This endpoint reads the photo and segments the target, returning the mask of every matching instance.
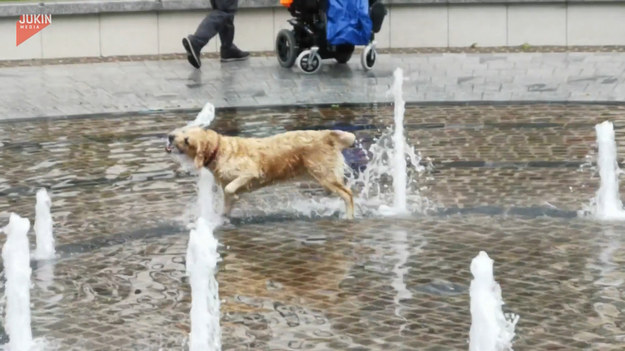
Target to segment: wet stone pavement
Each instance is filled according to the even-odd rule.
[[[414,175],[409,199],[420,204],[409,218],[393,219],[369,214],[361,204],[354,222],[338,219],[343,209],[316,186],[306,183],[286,184],[245,195],[235,209],[233,221],[216,232],[222,257],[217,278],[220,290],[223,350],[464,350],[468,349],[470,260],[483,249],[495,260],[495,275],[502,288],[506,311],[520,314],[514,350],[621,350],[625,340],[625,257],[623,253],[625,223],[606,224],[576,215],[589,204],[598,186],[595,162],[594,124],[608,119],[614,121],[620,156],[625,155],[624,105],[572,104],[479,105],[475,104],[415,105],[407,107],[405,128],[408,141],[420,153],[427,170]],[[185,349],[189,328],[190,292],[184,265],[188,233],[186,226],[194,218],[195,178],[178,167],[164,151],[164,134],[194,118],[195,113],[114,116],[103,118],[0,122],[0,197],[0,223],[6,223],[11,210],[34,220],[35,191],[40,187],[50,188],[59,259],[48,263],[33,263],[32,332],[62,350],[138,350]],[[339,128],[353,131],[365,149],[392,123],[392,106],[372,105],[343,108],[220,110],[214,128],[227,135],[262,136],[303,128]],[[347,150],[346,161],[356,168],[364,166],[363,150]],[[331,207],[309,213],[291,204],[311,202]]]
[[[13,67],[0,65],[0,120],[12,119],[101,114],[180,109],[199,109],[209,100],[218,107],[279,106],[307,104],[380,103],[393,101],[388,91],[393,81],[393,71],[399,67],[405,71],[404,100],[411,102],[487,101],[606,101],[625,102],[625,53],[621,47],[611,47],[599,53],[596,47],[580,48],[581,52],[571,52],[574,48],[566,47],[567,52],[510,52],[514,48],[506,47],[504,53],[491,48],[482,53],[480,49],[461,52],[447,48],[442,51],[411,52],[402,50],[379,54],[374,70],[364,72],[360,66],[359,55],[354,55],[348,64],[337,64],[332,60],[325,60],[319,72],[312,75],[303,74],[296,69],[283,69],[272,54],[254,57],[246,61],[223,63],[215,59],[204,58],[201,71],[192,68],[185,58],[162,60],[157,57],[133,58],[139,61],[129,62],[114,59],[110,62],[76,62],[69,59],[69,64],[43,65],[32,62],[32,66]],[[538,46],[537,51],[549,49]]]

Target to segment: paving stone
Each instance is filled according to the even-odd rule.
[[[469,77],[474,90],[480,92],[503,91],[498,100],[511,96],[518,100],[567,101],[625,101],[623,52],[614,52],[552,53],[510,53],[382,54],[372,72],[364,73],[356,60],[347,65],[337,65],[328,61],[317,75],[307,76],[296,71],[281,68],[272,57],[253,57],[247,62],[223,64],[216,60],[207,58],[201,71],[194,70],[183,60],[111,62],[0,68],[0,95],[11,96],[0,105],[0,118],[8,119],[79,114],[94,114],[179,108],[200,109],[206,101],[214,101],[218,107],[238,107],[259,104],[300,104],[366,102],[389,102],[391,98],[378,90],[365,92],[361,87],[371,84],[389,86],[392,82],[392,72],[397,66],[406,69],[405,101],[412,102],[465,99],[460,82]],[[469,96],[473,101],[487,100],[489,95],[478,94]],[[20,97],[26,86],[28,95],[37,97],[31,102]],[[514,84],[524,88],[542,85],[543,89],[519,91]],[[232,88],[235,93],[254,96],[250,98],[237,98],[228,93]],[[610,84],[615,90],[602,90],[597,87],[602,84]],[[435,91],[441,90],[428,97],[419,91]],[[318,94],[328,88],[333,94]],[[257,99],[263,92],[267,99]],[[419,84],[418,92],[410,88]],[[371,74],[376,78],[370,82]],[[67,90],[70,86],[76,91]]]

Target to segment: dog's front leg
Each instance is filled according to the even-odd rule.
[[[226,217],[230,217],[230,215],[234,202],[234,201],[238,200],[238,197],[235,193],[235,195],[230,195],[224,192],[224,214]]]
[[[231,212],[234,201],[238,200],[238,196],[236,195],[237,191],[243,187],[248,185],[250,181],[255,178],[251,176],[241,176],[236,178],[226,185],[224,189],[224,214],[229,217]]]

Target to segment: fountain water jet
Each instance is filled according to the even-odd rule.
[[[11,212],[9,224],[4,228],[7,238],[2,250],[2,256],[6,279],[5,289],[6,305],[5,329],[10,338],[8,346],[11,351],[29,351],[33,345],[31,326],[30,295],[31,275],[29,245],[27,234],[30,227],[29,219],[23,218]]]
[[[394,82],[392,90],[394,97],[394,126],[395,128],[393,136],[394,151],[393,160],[393,186],[394,192],[393,211],[397,214],[403,214],[407,213],[406,194],[406,189],[407,183],[405,150],[406,142],[404,136],[404,125],[405,102],[403,99],[402,84],[403,86],[403,69],[397,68],[394,72]]]
[[[220,207],[215,203],[213,193],[215,189],[214,178],[209,170],[201,169],[198,184],[198,199],[200,215],[196,223],[196,228],[191,230],[186,257],[187,276],[189,274],[192,293],[190,351],[201,350],[221,350],[220,305],[218,291],[218,283],[215,277],[217,263],[219,256],[217,249],[218,243],[213,234],[214,229],[221,224]]]
[[[41,188],[36,195],[36,216],[34,225],[34,229],[36,234],[36,248],[34,256],[36,260],[46,260],[54,258],[55,254],[53,231],[53,223],[50,211],[51,204],[51,200],[45,188]]]
[[[489,258],[486,252],[480,251],[478,255],[472,260],[470,268],[474,278],[471,282],[470,289],[470,306],[472,321],[470,331],[470,351],[512,351],[512,340],[515,336],[514,329],[519,319],[519,315],[511,314],[505,315],[501,307],[504,303],[501,296],[501,289],[498,283],[494,280],[493,271],[493,260]]]
[[[404,124],[405,102],[402,97],[403,73],[402,68],[397,68],[394,73],[394,83],[390,91],[394,96],[394,126],[382,134],[369,148],[367,152],[367,165],[365,170],[358,173],[348,171],[348,185],[358,190],[359,195],[355,200],[357,206],[362,213],[368,211],[378,214],[391,216],[408,214],[415,211],[424,212],[433,206],[428,200],[420,195],[417,182],[418,174],[426,169],[421,163],[421,155],[414,151],[413,147],[407,144],[404,134]],[[388,194],[387,183],[392,182],[392,192]],[[388,203],[393,203],[389,207]]]
[[[217,250],[217,242],[214,237],[210,226],[203,218],[199,218],[195,229],[191,230],[186,257],[187,267],[187,273],[190,277],[190,281],[192,293],[190,350],[221,350],[221,333],[219,324],[220,314],[220,304],[218,294],[218,284],[215,278],[215,269],[218,257]]]
[[[210,225],[212,230],[223,224],[223,219],[222,215],[224,208],[224,197],[222,189],[220,187],[216,186],[213,174],[207,168],[203,168],[199,171],[198,190],[198,203],[199,213],[198,217],[204,218],[205,221]]]
[[[600,178],[600,187],[596,194],[593,213],[595,218],[602,220],[625,220],[625,211],[622,203],[619,197],[619,187],[618,176],[620,172],[617,161],[617,157],[615,136],[612,122],[606,121],[595,126],[598,150],[598,163]]]

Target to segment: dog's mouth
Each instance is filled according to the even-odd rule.
[[[165,147],[165,151],[168,153],[173,153],[171,152],[178,153],[182,153],[182,150],[179,149],[178,146],[171,142],[168,142]]]
[[[165,151],[170,154],[185,154],[185,151],[175,144],[170,142],[168,142],[165,147]]]

